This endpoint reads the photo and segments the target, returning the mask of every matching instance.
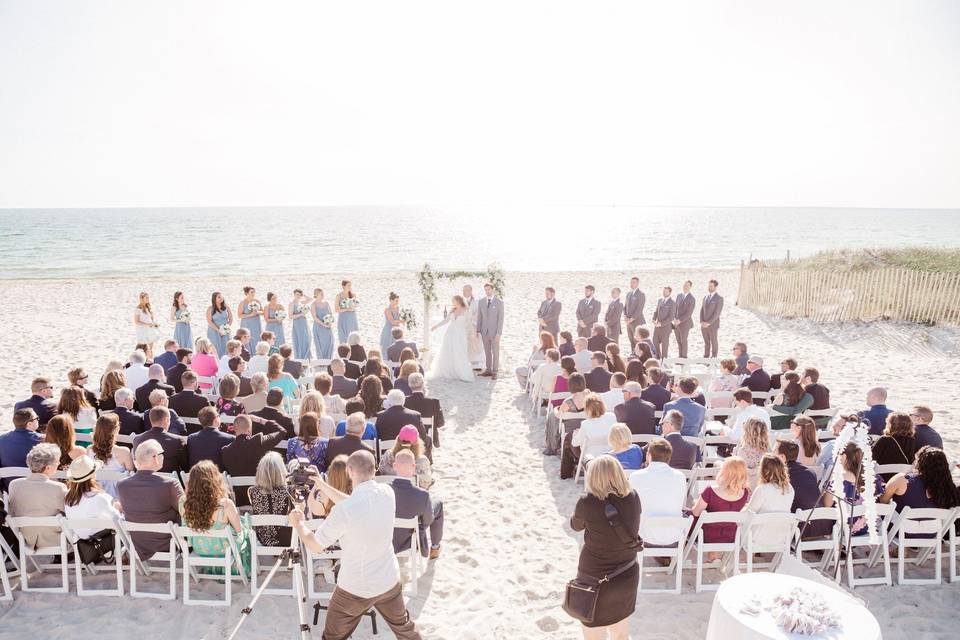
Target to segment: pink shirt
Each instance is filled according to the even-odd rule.
[[[210,377],[214,377],[218,374],[219,365],[215,356],[208,354],[198,353],[193,356],[192,360],[191,367],[198,376]],[[210,388],[213,386],[205,382],[198,385],[201,388]]]

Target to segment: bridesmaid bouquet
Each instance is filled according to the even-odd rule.
[[[418,326],[414,311],[409,307],[401,307],[399,315],[400,321],[404,323],[407,329],[410,330]]]
[[[259,302],[254,301],[249,304],[248,307],[250,313],[257,313],[261,312],[262,308]]]
[[[179,320],[182,322],[189,323],[191,319],[191,315],[189,310],[184,310],[180,312]]]
[[[345,298],[341,299],[340,304],[340,308],[344,310],[354,310],[360,303],[359,298],[355,297],[353,298]]]
[[[327,328],[332,328],[334,324],[334,318],[332,314],[325,314],[321,320],[321,325]]]
[[[286,319],[287,315],[283,309],[278,309],[274,314],[274,320],[280,322]]]
[[[220,326],[220,333],[222,336],[226,336],[230,335],[231,329],[231,328],[229,324],[225,324]]]
[[[309,315],[310,309],[310,304],[298,304],[297,307],[297,314]]]

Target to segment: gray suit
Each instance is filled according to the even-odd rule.
[[[621,316],[623,315],[624,307],[623,303],[618,299],[609,303],[605,314],[605,318],[604,322],[606,327],[608,337],[615,343],[619,343],[620,334],[622,333],[621,320]]]
[[[503,301],[496,297],[489,299],[483,297],[478,302],[476,331],[480,334],[484,349],[486,371],[496,374],[499,369],[499,349],[504,320]]]
[[[690,293],[681,293],[677,295],[676,304],[676,315],[675,320],[679,323],[674,326],[678,347],[679,358],[688,358],[688,334],[693,325],[692,315],[695,309],[695,297]]]
[[[723,299],[718,293],[708,294],[704,297],[700,313],[700,321],[709,323],[709,327],[701,327],[701,331],[704,341],[704,358],[714,358],[718,357],[718,329],[720,325],[720,316],[723,306]]]
[[[643,311],[645,304],[645,294],[639,289],[629,291],[626,295],[626,299],[624,311],[624,315],[626,319],[626,327],[631,347],[631,352],[635,349],[636,341],[635,332],[637,327],[647,323]]]
[[[671,299],[661,299],[657,301],[657,306],[652,319],[654,323],[660,322],[660,326],[655,326],[652,338],[657,352],[660,356],[661,362],[668,357],[669,343],[669,337],[672,331],[672,321],[675,316],[675,302]]]
[[[173,522],[178,525],[181,520],[178,507],[183,491],[178,482],[156,475],[151,471],[138,471],[132,476],[121,481],[117,485],[118,496],[123,508],[126,521],[143,523],[156,523]],[[133,533],[133,543],[141,559],[147,560],[155,553],[168,550],[170,536],[165,534],[143,533]]]
[[[588,301],[585,297],[579,301],[576,311],[576,317],[578,321],[577,330],[578,336],[583,337],[590,337],[592,332],[592,326],[598,322],[601,307],[601,303],[594,298]],[[580,326],[579,321],[583,321],[585,326]]]
[[[552,334],[555,340],[559,332],[559,318],[561,313],[562,303],[555,298],[549,300],[544,300],[540,306],[537,315],[538,319],[544,320],[545,326],[540,330],[545,330]]]

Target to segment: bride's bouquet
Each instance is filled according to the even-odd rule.
[[[334,324],[334,316],[331,314],[325,314],[320,321],[321,325],[326,328],[332,328]]]
[[[220,335],[225,336],[229,336],[231,332],[231,328],[229,324],[224,324],[219,327]]]
[[[248,307],[249,313],[259,313],[263,310],[259,302],[254,301],[254,302],[249,303]]]
[[[356,309],[360,302],[359,298],[355,297],[351,298],[345,298],[341,299],[339,307],[343,310],[348,310],[352,311]]]
[[[409,307],[404,307],[400,309],[400,321],[404,323],[407,329],[410,330],[418,326],[414,311]]]
[[[280,322],[286,319],[287,316],[286,311],[281,308],[274,312],[273,317],[275,321]]]

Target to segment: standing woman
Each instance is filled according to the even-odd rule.
[[[256,292],[255,287],[249,286],[243,287],[244,297],[238,307],[238,315],[241,327],[248,330],[253,341],[259,341],[262,333],[261,315],[262,311],[262,306],[259,300],[255,298]]]
[[[390,346],[393,343],[392,332],[393,327],[401,326],[399,303],[399,297],[395,292],[390,292],[388,305],[384,310],[384,325],[382,329],[380,338],[381,354],[385,357]]]
[[[301,289],[294,289],[293,294],[293,299],[289,306],[288,314],[292,321],[292,335],[294,354],[294,358],[300,360],[307,360],[311,359],[310,334],[307,318],[311,308],[310,301],[306,299]]]
[[[139,295],[139,302],[136,308],[134,316],[134,323],[136,331],[136,342],[149,345],[151,349],[158,336],[157,328],[158,326],[155,320],[149,298],[149,294],[142,291]]]
[[[193,343],[192,330],[190,322],[190,314],[187,303],[185,302],[183,292],[177,291],[174,295],[170,318],[175,327],[173,337],[180,348],[190,348]]]
[[[313,321],[313,335],[316,357],[320,359],[331,359],[333,355],[334,345],[333,339],[332,324],[333,313],[328,302],[324,301],[324,291],[317,287],[314,291],[314,299],[311,306]],[[328,315],[329,319],[325,320]]]
[[[226,304],[224,298],[220,292],[214,292],[211,296],[211,306],[207,309],[206,316],[208,326],[207,337],[216,351],[218,358],[226,354],[226,344],[230,336],[230,326],[233,321],[232,313]]]
[[[275,339],[275,345],[278,347],[286,344],[284,332],[283,321],[286,317],[286,313],[282,305],[278,302],[276,294],[268,291],[267,298],[267,305],[263,312],[264,319],[266,323],[265,331],[274,333]]]
[[[342,291],[336,296],[335,303],[336,311],[338,315],[338,335],[340,344],[346,344],[350,332],[359,331],[355,308],[359,303],[358,299],[352,290],[352,283],[348,280],[341,281]]]

